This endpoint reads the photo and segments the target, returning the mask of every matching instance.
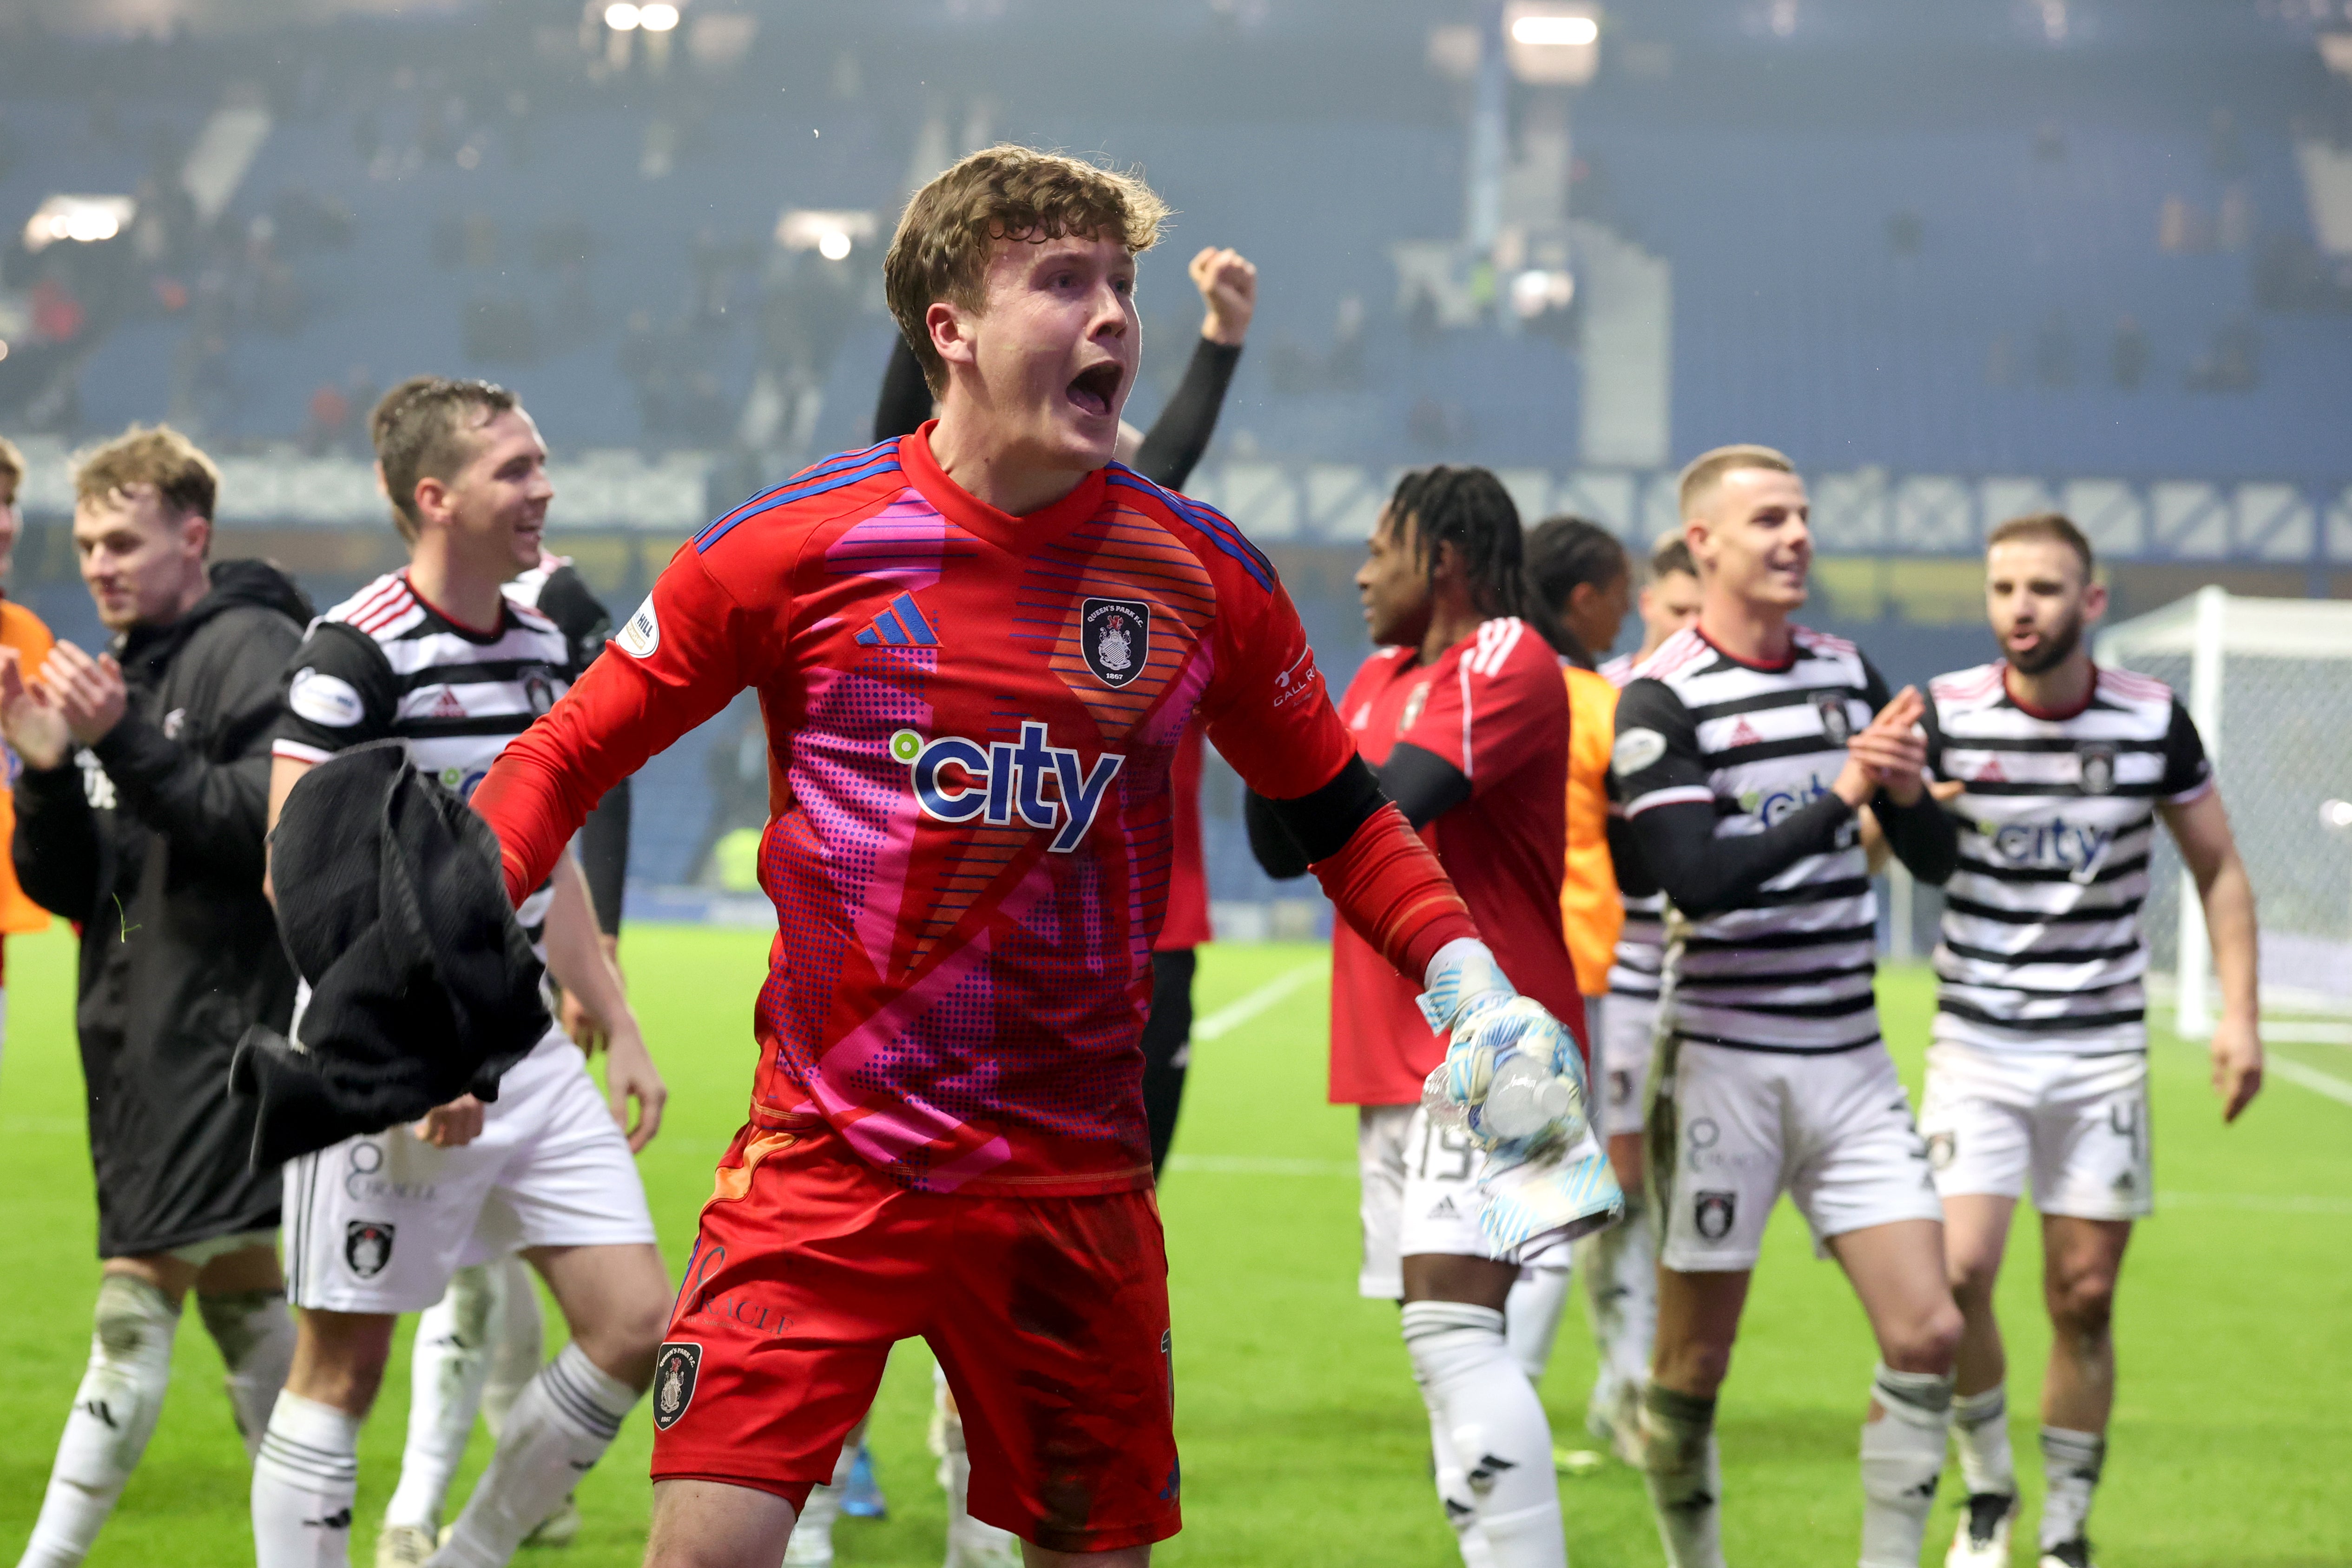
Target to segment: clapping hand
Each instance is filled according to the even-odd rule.
[[[1918,725],[1925,713],[1925,701],[1916,686],[1906,686],[1875,716],[1868,726],[1847,742],[1848,760],[1832,787],[1836,794],[1859,809],[1882,787],[1896,805],[1906,807],[1916,804],[1924,792],[1923,773],[1927,763],[1927,742]]]
[[[26,766],[37,771],[52,770],[64,763],[72,741],[64,713],[47,690],[37,680],[28,680],[16,648],[0,647],[0,731]]]
[[[84,746],[95,744],[121,721],[127,707],[127,688],[121,667],[110,654],[93,659],[69,642],[60,641],[54,646],[40,673],[40,682],[52,695],[74,740]]]

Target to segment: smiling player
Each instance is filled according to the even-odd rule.
[[[1031,1563],[1139,1563],[1180,1522],[1164,1245],[1153,1200],[1139,1046],[1171,852],[1170,768],[1183,725],[1196,715],[1246,782],[1276,802],[1340,911],[1397,966],[1473,1015],[1506,988],[1451,884],[1354,752],[1280,583],[1229,521],[1108,462],[1140,353],[1133,279],[1167,209],[1138,178],[1010,145],[969,155],[910,200],[885,262],[887,298],[942,405],[918,433],[828,460],[722,517],[681,548],[614,646],[548,717],[506,751],[474,801],[501,839],[510,893],[535,886],[604,789],[751,686],[760,690],[776,787],[760,864],[780,925],[753,1027],[761,1046],[748,1121],[724,1159],[656,1370],[652,1564],[774,1565],[811,1487],[830,1478],[843,1436],[869,1404],[893,1342],[920,1334],[936,1352],[971,1436],[971,1511],[1025,1540]]]
[[[2210,1048],[2225,1121],[2235,1119],[2261,1087],[2253,895],[2195,725],[2167,687],[2145,676],[2095,667],[2082,637],[2106,607],[2089,542],[2068,518],[2040,513],[2009,521],[1991,531],[1987,556],[1987,610],[2004,658],[1932,682],[1928,767],[1959,792],[1948,805],[1963,825],[1934,960],[1940,983],[1921,1121],[1944,1206],[1949,1273],[1964,1320],[1955,1415],[1969,1507],[1947,1561],[1951,1568],[2005,1565],[2018,1495],[2006,1424],[2005,1357],[1992,1300],[2010,1222],[2029,1178],[2042,1218],[2044,1295],[2054,1333],[2041,1408],[2046,1492],[2039,1542],[2042,1568],[2088,1568],[2086,1523],[2114,1396],[2113,1296],[2133,1222],[2152,1213],[2142,915],[2158,817],[2172,835],[2201,897],[2224,1004]]]

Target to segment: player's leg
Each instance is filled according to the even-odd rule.
[[[1507,1340],[1513,1359],[1530,1384],[1540,1386],[1572,1285],[1574,1269],[1564,1257],[1559,1267],[1529,1268],[1519,1269],[1505,1307]]]
[[[1714,1426],[1717,1394],[1725,1379],[1766,1223],[1781,1187],[1784,1163],[1782,1058],[1669,1038],[1661,1042],[1645,1134],[1645,1163],[1660,1237],[1655,1338],[1642,1409],[1642,1465],[1670,1568],[1721,1568],[1720,1527],[1721,1475]]]
[[[778,1568],[798,1517],[790,1498],[778,1492],[698,1479],[656,1479],[645,1568]]]
[[[257,1568],[345,1568],[356,1486],[359,1431],[381,1385],[396,1320],[392,1313],[347,1312],[305,1306],[298,1308],[296,1344],[291,1367],[267,1426],[254,1468],[251,1505]]]
[[[1196,970],[1195,951],[1182,948],[1152,954],[1153,989],[1151,1007],[1140,1042],[1145,1059],[1142,1087],[1155,1178],[1164,1169],[1176,1125],[1189,1061],[1190,1041],[1193,1016],[1192,989]]]
[[[246,1441],[249,1459],[257,1455],[261,1436],[290,1368],[297,1334],[279,1266],[274,1232],[231,1238],[245,1244],[213,1251],[200,1262],[194,1287],[199,1317],[223,1358],[226,1387],[239,1432]]]
[[[1151,1193],[1136,1191],[1084,1197],[950,1198],[908,1194],[919,1224],[908,1237],[934,1286],[917,1299],[923,1330],[953,1394],[969,1437],[971,1513],[1023,1539],[1028,1563],[1148,1562],[1150,1545],[1181,1529],[1181,1474],[1172,1427],[1173,1351],[1169,1327],[1164,1238]]]
[[[2039,1536],[2043,1563],[2075,1568],[2088,1561],[2087,1518],[2105,1458],[2106,1425],[2114,1396],[2115,1365],[2111,1324],[2115,1288],[2134,1221],[2152,1212],[2153,1183],[2145,1055],[2052,1058],[2032,1119],[2032,1183],[2042,1219],[2045,1300],[2054,1331],[2044,1390],[2041,1439],[2045,1472],[2045,1503]]]
[[[2043,1289],[2054,1333],[2042,1398],[2041,1443],[2045,1472],[2045,1502],[2039,1537],[2043,1560],[2079,1568],[2088,1560],[2087,1520],[2105,1455],[2105,1432],[2115,1395],[2116,1364],[2111,1327],[2115,1289],[2133,1226],[2130,1220],[2091,1219],[2055,1214],[2043,1215]]]
[[[928,1434],[929,1449],[939,1460],[938,1479],[947,1497],[948,1513],[945,1568],[1013,1568],[1021,1562],[1021,1542],[1010,1532],[971,1516],[969,1510],[971,1460],[964,1424],[942,1370],[933,1363],[934,1406]]]
[[[1919,1126],[1944,1213],[1947,1275],[1964,1323],[1957,1361],[1952,1426],[1968,1499],[1947,1559],[1948,1568],[1999,1568],[2007,1563],[2017,1492],[2005,1393],[2006,1356],[1994,1307],[1994,1292],[2016,1204],[2024,1188],[2029,1166],[2029,1110],[2034,1087],[1997,1057],[1957,1042],[1938,1041],[1930,1047]]]
[[[400,1560],[387,1549],[405,1531],[413,1531],[429,1552],[447,1491],[469,1442],[489,1365],[490,1322],[497,1305],[497,1289],[487,1264],[458,1268],[441,1299],[420,1316],[414,1335],[409,1417],[398,1482],[384,1512],[378,1550],[379,1568],[390,1568]]]
[[[62,1568],[83,1561],[151,1437],[169,1384],[171,1354],[184,1297],[198,1272],[193,1266],[168,1255],[108,1259],[100,1284],[89,1360],[68,1417],[41,1509],[22,1560],[22,1568]]]
[[[1465,1563],[1475,1568],[1565,1568],[1567,1557],[1548,1415],[1506,1338],[1506,1305],[1520,1272],[1518,1264],[1474,1256],[1408,1252],[1402,1262],[1405,1296],[1400,1324],[1437,1441],[1440,1497],[1451,1521],[1464,1510],[1477,1530],[1463,1541]],[[1407,1188],[1408,1217],[1415,1201],[1434,1187],[1418,1181]]]
[[[435,1568],[501,1568],[529,1532],[553,1513],[583,1475],[603,1458],[630,1410],[649,1385],[669,1303],[669,1284],[656,1248],[647,1243],[534,1247],[526,1256],[545,1279],[565,1317],[571,1339],[521,1392],[508,1413],[490,1462],[432,1563]]]
[[[1656,1317],[1656,1229],[1645,1190],[1643,1123],[1655,1041],[1655,1001],[1614,993],[1603,999],[1593,1029],[1602,1109],[1601,1121],[1612,1169],[1625,1195],[1626,1210],[1622,1222],[1577,1242],[1576,1259],[1584,1282],[1599,1364],[1587,1408],[1586,1426],[1630,1465],[1641,1464],[1640,1417],[1642,1392],[1646,1384]]]

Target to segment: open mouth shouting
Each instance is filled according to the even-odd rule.
[[[1115,408],[1117,396],[1123,378],[1123,369],[1115,362],[1106,361],[1089,367],[1072,379],[1065,394],[1068,401],[1082,412],[1094,416],[1109,416]]]

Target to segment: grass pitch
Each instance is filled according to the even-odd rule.
[[[1197,1045],[1175,1168],[1164,1186],[1188,1528],[1157,1552],[1165,1563],[1448,1567],[1457,1561],[1428,1483],[1425,1422],[1389,1304],[1358,1300],[1352,1110],[1324,1105],[1326,984],[1313,979]],[[2352,1363],[2341,1342],[2352,1317],[2352,1107],[2277,1079],[2238,1129],[2221,1128],[2198,1052],[2161,1037],[2154,1054],[2161,1215],[2133,1243],[2117,1319],[2123,1384],[2093,1529],[2104,1562],[2150,1568],[2305,1568],[2351,1563]],[[0,1433],[0,1563],[27,1536],[86,1352],[98,1275],[80,1076],[71,1037],[71,946],[62,932],[11,943],[10,1030],[0,1089],[0,1182],[9,1194],[6,1268],[0,1274],[0,1361],[10,1418]],[[1861,1508],[1853,1452],[1873,1355],[1864,1320],[1833,1265],[1814,1262],[1801,1221],[1784,1208],[1774,1222],[1721,1415],[1727,1556],[1743,1568],[1853,1562]],[[624,945],[633,988],[673,1096],[666,1129],[641,1163],[673,1268],[684,1258],[714,1161],[739,1121],[752,1066],[747,1020],[766,951],[758,933],[636,927]],[[210,1342],[190,1312],[178,1346],[173,1394],[152,1447],[90,1560],[102,1565],[250,1563],[246,1473]],[[922,1439],[930,1395],[928,1355],[911,1343],[892,1359],[871,1435],[892,1515],[887,1522],[844,1521],[835,1535],[841,1563],[927,1568],[940,1561],[944,1511]],[[587,1527],[568,1553],[525,1553],[547,1568],[635,1568],[643,1550],[651,1424],[641,1409],[580,1495]],[[2014,1436],[2028,1500],[2017,1561],[2027,1564],[2039,1496],[2033,1413],[2047,1342],[2038,1301],[2038,1242],[2031,1215],[2021,1218],[2001,1296],[2011,1352]],[[1561,1485],[1573,1560],[1582,1568],[1660,1562],[1638,1476],[1615,1465]],[[407,1406],[405,1326],[393,1375],[365,1434],[353,1557],[364,1567],[396,1468]],[[1321,958],[1316,948],[1273,945],[1207,951],[1197,999],[1203,1018]],[[1561,1436],[1578,1437],[1593,1359],[1579,1306],[1570,1307],[1543,1392]],[[1930,996],[1916,968],[1884,977],[1884,1022],[1915,1089]],[[1927,1559],[1938,1563],[1955,1516],[1957,1478],[1948,1468]],[[2281,1051],[2340,1076],[2346,1061],[2329,1047]],[[488,1456],[478,1431],[458,1499]]]

